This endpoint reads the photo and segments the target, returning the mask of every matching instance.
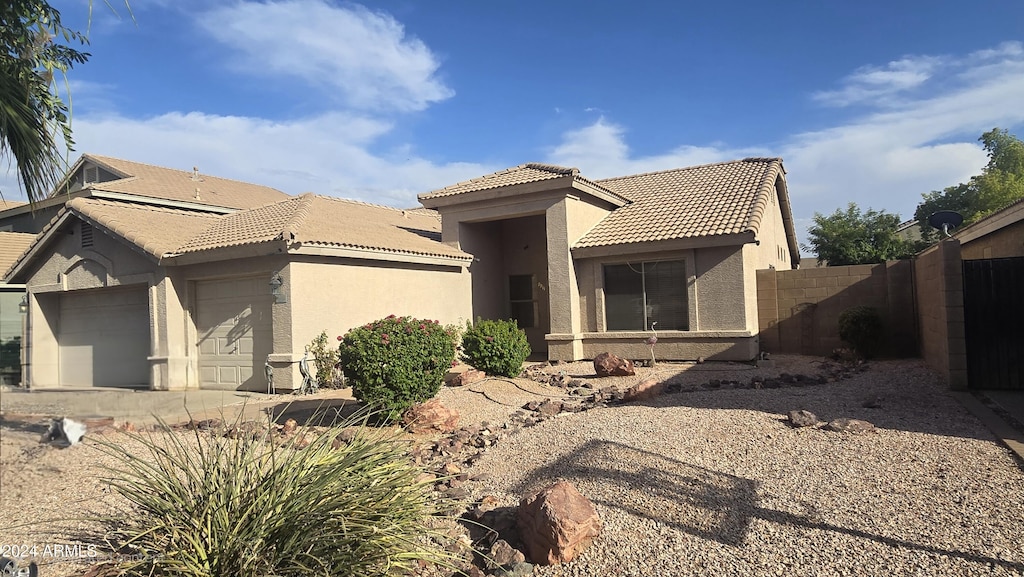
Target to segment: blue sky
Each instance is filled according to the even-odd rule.
[[[70,72],[76,152],[95,153],[269,185],[294,194],[308,191],[403,207],[416,206],[416,194],[521,163],[538,161],[578,167],[592,179],[754,156],[782,156],[801,237],[815,212],[829,213],[851,202],[910,218],[922,193],[952,185],[978,173],[987,159],[976,138],[996,125],[1024,137],[1024,1],[731,2],[389,1],[362,4],[320,0],[231,1],[203,0],[132,0],[134,23],[118,0],[110,0],[120,17],[96,0],[90,28],[90,61]],[[67,25],[85,29],[89,13],[86,0],[56,0]],[[0,181],[5,198],[20,198],[10,171]]]

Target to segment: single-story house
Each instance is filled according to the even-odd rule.
[[[529,163],[419,196],[424,208],[404,210],[309,194],[293,197],[273,189],[86,154],[69,173],[67,190],[48,200],[57,211],[5,276],[5,282],[23,284],[27,292],[25,382],[34,387],[122,386],[167,389],[210,388],[266,390],[265,366],[270,365],[277,388],[290,389],[298,384],[297,364],[309,342],[325,328],[334,335],[388,314],[405,314],[457,324],[473,318],[516,318],[536,350],[555,360],[585,359],[607,350],[631,358],[647,358],[646,338],[656,329],[658,358],[753,360],[758,353],[755,269],[796,267],[799,257],[781,159],[751,159],[603,180],[587,180],[575,169]],[[0,211],[0,225],[28,219],[20,213],[6,220]]]
[[[636,360],[651,356],[644,341],[657,331],[656,355],[664,359],[694,359],[751,360],[759,354],[755,270],[768,268],[787,269],[796,267],[800,260],[782,161],[777,158],[750,158],[742,160],[600,180],[586,179],[577,169],[541,164],[525,164],[418,196],[422,204],[441,213],[442,241],[472,255],[472,308],[474,316],[515,318],[526,331],[534,350],[546,351],[552,360],[589,359],[607,350]]]

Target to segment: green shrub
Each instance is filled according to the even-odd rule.
[[[474,325],[468,325],[462,338],[463,360],[477,369],[489,374],[510,377],[518,376],[522,369],[522,365],[531,352],[525,332],[519,329],[515,320],[483,320],[478,318]]]
[[[839,337],[848,343],[860,354],[866,358],[870,358],[877,352],[882,336],[882,321],[876,309],[865,306],[856,306],[842,312],[839,317]]]
[[[339,350],[331,344],[326,329],[312,341],[308,348],[316,366],[316,378],[320,387],[329,388],[338,388],[344,385],[336,368],[339,361]]]
[[[154,434],[126,434],[133,440],[98,440],[100,449],[118,459],[105,480],[131,507],[106,520],[110,529],[107,539],[116,550],[118,575],[196,577],[276,575],[282,577],[388,575],[411,570],[418,559],[449,565],[450,556],[439,549],[443,539],[431,526],[430,516],[439,512],[429,484],[415,481],[422,470],[413,465],[395,433],[365,428],[365,414],[324,432],[305,447],[297,441],[316,433],[304,426],[286,443],[265,433],[242,435],[235,439],[177,432],[163,424]],[[349,444],[338,440],[344,426],[363,424]]]
[[[425,401],[436,395],[442,385],[444,376],[454,363],[456,351],[455,337],[457,333],[452,327],[443,327],[436,321],[391,316],[351,330],[344,337],[339,351],[343,370],[356,398],[373,406],[387,411],[389,417],[395,418],[411,405]]]

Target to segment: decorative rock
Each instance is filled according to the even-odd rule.
[[[296,420],[290,418],[282,425],[281,433],[285,435],[291,435],[297,430],[298,424]]]
[[[562,481],[548,486],[522,499],[517,514],[517,521],[520,537],[530,558],[534,563],[549,564],[569,562],[599,535],[602,523],[593,504],[569,483]]]
[[[795,428],[816,426],[819,421],[818,417],[813,413],[805,410],[791,410],[788,414],[788,420],[791,426]]]
[[[487,376],[486,373],[477,369],[470,368],[454,376],[448,383],[451,386],[464,386],[484,380]]]
[[[631,360],[621,358],[610,353],[606,352],[596,356],[593,361],[595,372],[598,377],[617,376],[631,376],[635,374],[634,364]]]
[[[846,418],[840,418],[829,422],[826,428],[832,431],[849,433],[854,434],[862,434],[876,431],[874,425],[869,422],[861,420]]]
[[[562,412],[563,404],[562,402],[551,399],[547,399],[539,404],[536,410],[541,416],[548,417],[552,417]]]
[[[625,391],[622,400],[626,402],[644,401],[660,395],[664,393],[668,384],[652,377],[648,377]]]
[[[485,561],[488,569],[492,571],[496,569],[515,566],[526,561],[525,556],[522,552],[512,547],[508,542],[503,539],[499,539],[490,547],[489,556]]]
[[[414,434],[438,431],[445,433],[453,432],[456,428],[459,418],[458,411],[445,407],[439,399],[432,399],[424,403],[415,405],[408,410],[403,417],[403,424]]]

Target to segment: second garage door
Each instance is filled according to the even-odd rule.
[[[272,351],[272,298],[267,285],[267,277],[261,276],[196,282],[196,324],[198,336],[198,363],[200,388],[221,389],[266,390],[263,367],[267,357]]]

